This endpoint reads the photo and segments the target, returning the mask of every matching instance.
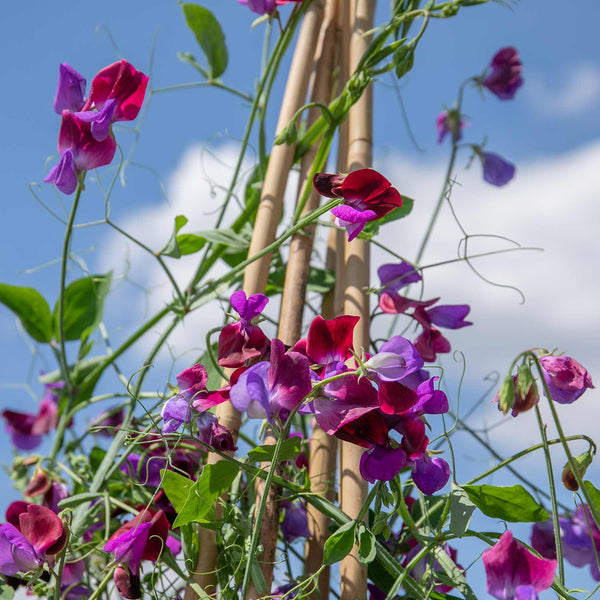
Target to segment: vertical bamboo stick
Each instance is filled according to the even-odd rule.
[[[346,269],[345,313],[361,317],[354,331],[354,345],[356,349],[369,349],[369,299],[366,293],[369,283],[370,257],[369,244],[365,241],[356,239],[346,245],[345,251]],[[348,121],[349,134],[348,145],[348,163],[350,171],[371,166],[372,158],[372,87],[368,86],[361,98],[350,110]],[[357,516],[367,496],[368,486],[357,471],[363,449],[356,445],[344,442],[341,446],[340,472],[340,503],[342,510],[352,517]],[[373,27],[375,0],[351,0],[351,17],[352,29],[349,58],[351,73],[368,47],[368,41],[363,34]],[[367,577],[366,568],[359,564],[355,548],[341,563],[341,600],[367,600]]]
[[[293,163],[295,149],[293,145],[273,145],[266,172],[248,255],[250,257],[258,253],[275,240],[277,226],[283,210],[283,198],[289,172]],[[323,0],[313,0],[303,19],[287,81],[276,131],[278,135],[305,101],[314,53],[323,16]],[[200,550],[193,580],[203,587],[214,586],[213,573],[217,556],[216,543],[213,531],[200,528],[199,533]],[[244,274],[243,288],[247,295],[265,292],[271,259],[271,255],[265,255],[248,266]],[[241,426],[241,416],[230,403],[226,402],[217,407],[217,416],[220,423],[229,428],[236,440]],[[198,594],[188,585],[185,592],[185,600],[197,600]],[[209,455],[209,463],[218,460],[215,456]],[[256,595],[255,589],[252,595],[249,591],[249,599]]]
[[[322,495],[332,501],[335,494],[335,476],[338,439],[326,434],[314,420],[310,446],[309,475],[311,491]],[[332,319],[344,313],[344,232],[332,227],[329,232],[325,268],[334,270],[336,277],[335,287],[323,298],[322,314],[325,319]],[[314,574],[323,565],[323,547],[328,536],[329,519],[311,505],[308,505],[309,526],[312,536],[306,543],[306,574]],[[333,63],[338,65],[338,89],[341,89],[348,79],[349,14],[347,0],[336,0],[336,26],[335,35],[336,55]],[[346,171],[348,129],[346,121],[339,127],[338,136],[337,169],[340,173]],[[330,570],[328,566],[320,574],[317,588],[311,595],[311,600],[328,600],[330,588]]]

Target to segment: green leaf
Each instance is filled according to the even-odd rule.
[[[370,240],[379,233],[379,228],[383,225],[403,218],[410,214],[414,205],[414,200],[406,196],[402,196],[402,206],[394,209],[389,213],[380,219],[367,222],[363,230],[358,237],[361,239]]]
[[[359,562],[365,565],[369,564],[376,558],[376,538],[372,531],[368,529],[365,525],[361,523],[358,530],[358,551],[357,551]]]
[[[188,255],[193,254],[201,250],[206,245],[206,239],[195,234],[189,233],[177,235],[176,242],[181,255]]]
[[[179,245],[179,240],[178,233],[182,227],[188,223],[188,219],[182,215],[175,216],[173,231],[168,241],[164,247],[159,253],[159,255],[167,256],[173,258],[180,258],[183,253]]]
[[[476,508],[475,504],[471,501],[467,493],[459,486],[453,483],[450,498],[450,523],[449,527],[451,532],[458,538],[462,537],[468,529],[472,514]]]
[[[514,404],[515,400],[515,386],[513,376],[509,373],[504,379],[498,394],[498,407],[504,414],[508,413]]]
[[[215,390],[221,387],[222,379],[221,373],[216,368],[213,364],[207,349],[196,362],[205,366],[208,377],[206,387],[209,390]],[[216,342],[211,345],[212,352],[214,357],[218,358],[218,342]]]
[[[394,54],[393,59],[396,75],[399,79],[412,69],[414,65],[414,46],[404,45],[398,48]]]
[[[212,13],[207,9],[199,5],[188,3],[183,3],[182,7],[188,27],[192,30],[196,38],[206,57],[209,67],[209,78],[212,79],[218,78],[226,69],[228,62],[228,54],[225,42],[225,37],[219,23]]]
[[[170,470],[163,469],[160,471],[162,480],[162,486],[170,502],[178,513],[183,509],[190,491],[194,484],[192,480]]]
[[[343,525],[326,540],[324,546],[323,565],[331,565],[337,563],[350,553],[354,544],[356,525],[356,521],[350,521]]]
[[[59,501],[58,506],[62,509],[69,508],[73,508],[77,506],[82,503],[89,502],[103,495],[99,492],[97,493],[85,492],[70,496],[65,498]]]
[[[179,511],[176,506],[178,514],[173,526],[177,527],[192,522],[202,522],[203,518],[212,510],[216,500],[231,484],[239,472],[238,466],[231,462],[221,461],[215,464],[205,465],[201,474],[197,481],[190,487],[184,504]],[[167,496],[171,499],[168,492]]]
[[[15,590],[9,586],[10,585],[2,583],[0,583],[0,600],[13,600],[15,594]]]
[[[506,487],[499,487],[487,485],[468,485],[463,487],[472,502],[486,515],[493,518],[499,518],[511,522],[539,522],[547,520],[549,516],[548,512],[536,502],[532,495],[521,485]]]
[[[20,320],[24,328],[30,336],[38,342],[49,343],[52,339],[52,317],[48,303],[38,291],[32,288],[13,286],[5,284],[0,284],[0,302],[9,308]]]
[[[283,442],[279,456],[279,461],[282,461],[294,459],[300,451],[302,442],[302,438],[295,436]],[[254,448],[248,452],[248,459],[254,462],[271,462],[273,459],[275,449],[275,445],[265,445]]]
[[[593,505],[598,513],[600,513],[600,492],[591,482],[587,480],[583,482],[587,490]],[[600,524],[596,524],[600,527]]]
[[[106,275],[89,277],[74,281],[66,288],[64,296],[64,337],[66,341],[72,341],[88,335],[97,327],[101,320],[102,316],[104,300],[109,291],[112,273]],[[58,338],[58,301],[54,310],[55,334]]]

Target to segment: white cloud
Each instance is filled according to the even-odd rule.
[[[569,117],[583,112],[597,104],[600,99],[600,69],[594,65],[583,63],[571,67],[567,76],[558,87],[552,85],[541,77],[532,77],[528,80],[527,95],[535,108],[550,116]]]

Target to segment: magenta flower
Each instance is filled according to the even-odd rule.
[[[462,130],[467,124],[462,120],[460,115],[456,109],[450,109],[452,110],[442,112],[437,116],[436,123],[436,128],[438,132],[438,136],[437,143],[442,143],[446,136],[450,133],[453,144],[462,139]]]
[[[313,363],[326,366],[328,372],[341,368],[347,359],[352,358],[353,338],[353,331],[360,318],[355,316],[343,315],[331,320],[326,320],[318,314],[310,324],[305,344],[302,339],[293,349],[304,352]]]
[[[198,428],[198,438],[205,446],[225,452],[238,450],[234,443],[231,431],[226,427],[218,423],[217,417],[213,414],[209,412],[199,413],[196,421]]]
[[[242,366],[249,359],[263,356],[267,352],[269,345],[269,340],[258,326],[251,323],[253,319],[260,315],[268,302],[268,298],[262,294],[254,294],[246,298],[245,291],[241,290],[232,294],[230,298],[231,307],[240,315],[240,320],[236,323],[230,323],[221,330],[218,347],[218,362],[220,366],[235,368]]]
[[[490,72],[482,79],[478,79],[479,83],[497,96],[500,100],[508,100],[513,98],[519,87],[523,84],[523,80],[521,76],[522,68],[522,64],[519,58],[518,51],[512,47],[505,47],[496,53],[491,62],[489,68]]]
[[[333,208],[332,212],[336,218],[336,224],[340,227],[346,227],[349,242],[357,237],[367,222],[381,218],[393,210],[402,206],[402,200],[399,193],[384,176],[372,169],[360,169],[345,176],[333,174],[318,173],[313,179],[313,184],[315,188],[321,195],[333,198],[337,197],[345,199],[345,204]]]
[[[90,428],[98,428],[95,434],[104,437],[110,437],[114,436],[116,430],[121,427],[122,423],[123,423],[124,413],[122,408],[116,410],[114,407],[99,414],[90,425]]]
[[[515,165],[507,161],[497,154],[489,152],[477,151],[481,160],[483,169],[483,176],[485,181],[491,184],[499,187],[504,185],[513,179],[516,171]]]
[[[53,390],[64,386],[63,382],[45,385],[45,393],[41,401],[37,414],[25,413],[9,410],[4,410],[1,415],[6,421],[6,431],[10,434],[12,444],[17,448],[24,450],[30,450],[36,448],[41,443],[43,435],[48,433],[55,428],[58,418],[58,408],[59,396]]]
[[[85,97],[86,82],[85,78],[81,75],[67,63],[63,63],[59,65],[59,78],[57,90],[53,105],[54,109],[57,114],[61,115],[64,110],[75,112],[81,110],[84,103]]]
[[[43,565],[49,557],[61,551],[66,542],[66,533],[61,519],[51,510],[43,506],[21,502],[11,510],[7,511],[7,518],[10,522],[0,525],[0,573],[11,576],[19,572],[25,573]]]
[[[138,600],[141,596],[141,586],[139,574],[133,574],[126,566],[118,565],[115,570],[113,577],[116,588],[121,596],[129,600]]]
[[[110,136],[102,141],[97,141],[92,135],[90,124],[79,119],[67,110],[62,112],[62,121],[59,136],[58,149],[61,155],[58,164],[52,168],[43,182],[56,184],[59,190],[66,194],[70,194],[74,192],[77,186],[79,175],[85,171],[109,164],[112,160],[116,151],[116,141]]]
[[[91,133],[96,141],[104,141],[110,134],[110,126],[112,122],[133,120],[137,117],[143,103],[148,82],[148,78],[143,72],[136,70],[127,60],[123,59],[110,65],[99,71],[92,81],[90,94],[80,111],[76,113],[76,117],[87,123],[91,123]]]
[[[561,404],[568,404],[572,403],[576,400],[589,388],[594,388],[591,377],[586,369],[574,359],[568,356],[543,356],[539,359],[543,369],[544,379],[553,400]]]
[[[237,0],[241,4],[247,6],[254,12],[262,15],[267,14],[272,14],[276,10],[277,6],[284,5],[290,3],[299,3],[303,0]]]
[[[483,552],[482,558],[486,574],[488,593],[499,600],[537,600],[537,593],[549,588],[553,581],[557,563],[556,560],[545,559],[536,557],[521,544],[514,540],[511,531],[505,531],[495,545]]]
[[[360,460],[359,470],[363,479],[371,483],[378,481],[389,481],[395,477],[408,463],[405,451],[400,447],[394,447],[387,443],[383,445],[375,445],[363,453]]]
[[[271,342],[270,362],[261,362],[250,367],[242,373],[236,383],[230,389],[230,401],[239,412],[247,412],[250,418],[267,419],[272,424],[276,418],[285,421],[290,413],[304,398],[312,389],[311,378],[308,359],[300,353],[292,351],[286,353],[282,342],[275,338]]]

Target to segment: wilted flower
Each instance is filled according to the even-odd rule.
[[[512,377],[514,393],[514,401],[511,407],[511,415],[514,417],[521,413],[529,410],[539,402],[539,395],[537,387],[533,381],[526,394],[523,396],[517,384],[518,379],[516,375]],[[492,401],[498,403],[498,409],[502,411],[500,400],[501,391],[499,391]]]
[[[556,560],[540,558],[536,557],[521,544],[514,540],[511,531],[505,531],[495,545],[483,552],[482,558],[486,574],[488,593],[499,600],[537,600],[537,592],[548,589],[552,584],[557,564]]]
[[[478,79],[479,83],[493,93],[502,100],[508,100],[513,98],[518,88],[523,84],[523,80],[521,76],[522,68],[522,64],[519,58],[518,51],[512,47],[505,47],[496,53],[491,62],[489,67],[490,71],[483,79]]]
[[[591,377],[586,369],[574,359],[568,356],[543,356],[539,359],[543,369],[544,379],[553,400],[561,404],[568,404],[572,403],[576,400],[589,388],[594,388]]]
[[[372,169],[360,169],[345,176],[334,174],[317,173],[313,179],[313,184],[315,188],[321,195],[333,198],[337,197],[345,199],[345,204],[333,208],[332,212],[336,218],[336,224],[341,227],[346,227],[349,242],[357,237],[365,226],[367,222],[381,218],[393,210],[402,206],[402,200],[399,193],[384,176]]]

